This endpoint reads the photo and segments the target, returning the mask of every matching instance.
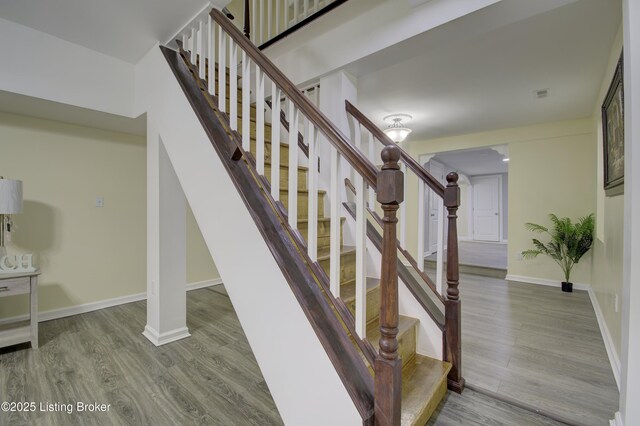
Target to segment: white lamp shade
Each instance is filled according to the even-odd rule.
[[[384,131],[391,140],[397,143],[403,142],[411,132],[411,129],[402,127],[391,127],[384,130]]]
[[[6,179],[0,179],[0,214],[18,214],[22,212],[23,204],[23,200],[22,181]]]

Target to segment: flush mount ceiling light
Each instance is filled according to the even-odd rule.
[[[412,130],[404,126],[408,122],[412,119],[412,116],[407,114],[394,114],[384,117],[384,121],[390,125],[387,129],[383,130],[391,140],[397,143],[403,142],[411,132]]]

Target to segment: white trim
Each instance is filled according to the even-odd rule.
[[[557,287],[561,287],[560,281],[524,276],[508,274],[505,278],[506,281],[510,281],[541,285]],[[573,288],[577,290],[583,290],[587,291],[592,287],[588,284],[578,283],[574,283]]]
[[[139,301],[146,300],[148,294],[144,293],[139,293],[132,295],[124,296],[95,302],[63,308],[40,312],[38,315],[38,322],[47,321],[66,317],[90,312],[120,305]],[[222,279],[215,279],[187,284],[186,289],[188,291],[195,290],[216,285],[222,284]],[[13,317],[0,319],[0,325],[20,321],[29,320],[29,314],[25,314]]]
[[[588,291],[590,299],[594,309],[599,327],[603,338],[604,343],[618,389],[620,391],[620,386],[621,364],[619,356],[617,352],[611,335],[604,318],[603,314],[595,293],[591,287]]]
[[[147,324],[142,334],[152,343],[156,346],[160,346],[166,344],[191,336],[187,327],[183,327],[167,332],[159,333],[154,329]]]
[[[204,288],[219,285],[223,283],[221,278],[218,278],[214,279],[208,280],[187,284],[187,291],[190,291]]]
[[[610,426],[624,426],[624,421],[623,423],[622,417],[620,412],[616,412],[614,418],[615,419],[610,420]]]

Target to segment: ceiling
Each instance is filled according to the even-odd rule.
[[[0,17],[119,59],[134,64],[138,62],[158,41],[164,42],[174,35],[210,2],[205,0],[17,0],[1,0],[0,5]]]
[[[504,155],[495,150],[488,148],[474,149],[451,151],[435,155],[433,159],[456,171],[461,172],[470,177],[474,176],[503,173],[508,173],[508,162],[503,162]]]
[[[413,115],[411,140],[416,141],[446,136],[591,116],[595,109],[597,96],[609,57],[610,49],[621,21],[621,1],[587,0],[546,2],[542,0],[504,0],[491,6],[408,40],[350,65],[347,70],[358,78],[358,106],[381,127],[386,127],[382,117],[394,113],[407,113]],[[512,19],[510,24],[504,26],[506,10],[512,17],[542,3],[547,3],[547,11]],[[533,93],[539,89],[549,89],[550,96],[538,100]]]
[[[63,122],[88,127],[141,136],[146,135],[146,114],[134,119],[125,117],[46,100],[5,91],[0,91],[0,112],[4,112]]]

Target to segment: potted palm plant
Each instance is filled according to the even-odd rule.
[[[572,292],[573,285],[570,279],[572,268],[577,264],[584,254],[588,252],[592,245],[593,240],[594,222],[594,214],[579,219],[575,224],[568,218],[559,218],[554,214],[549,215],[552,225],[551,229],[538,224],[530,223],[526,223],[525,226],[529,231],[548,234],[551,239],[546,244],[537,239],[531,239],[535,248],[521,252],[524,259],[529,259],[534,258],[541,254],[547,255],[559,265],[563,271],[565,280],[562,283],[562,291],[568,292]]]

